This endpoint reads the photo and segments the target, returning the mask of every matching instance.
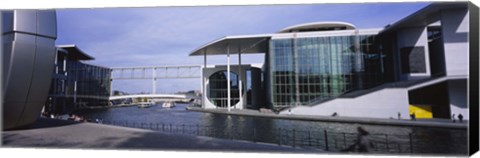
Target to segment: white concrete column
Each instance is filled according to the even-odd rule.
[[[55,59],[54,63],[55,67],[55,74],[58,74],[58,57],[59,53],[57,53],[56,53],[55,57],[54,61]],[[58,52],[58,50],[56,51]]]
[[[242,81],[243,77],[242,79],[243,74],[241,64],[241,49],[239,45],[238,50],[238,69],[239,74],[238,78],[239,84],[238,82],[239,90],[239,105],[241,106],[240,109],[243,109],[244,102],[242,96]]]
[[[77,108],[76,97],[77,99],[77,81],[74,81],[74,102],[73,100],[74,104],[74,107]]]
[[[296,33],[294,33],[293,36],[293,44],[294,58],[295,74],[295,87],[296,101],[295,106],[297,106],[301,104],[300,100],[299,83],[299,68],[298,59],[297,42]]]
[[[110,69],[110,96],[113,96],[113,71],[114,70]]]
[[[204,75],[204,70],[206,69],[207,65],[207,51],[208,50],[204,49],[204,64],[203,68],[201,72],[202,74],[201,73],[202,81],[202,108],[205,108],[206,104],[206,98],[207,100],[206,91],[206,79]]]
[[[152,94],[156,94],[156,68],[153,68],[152,73]]]
[[[229,45],[227,45],[227,108],[229,113],[231,110],[230,105],[231,107],[231,91],[230,86],[231,88],[230,81],[230,54]]]

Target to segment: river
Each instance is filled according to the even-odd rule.
[[[161,104],[146,108],[139,108],[135,106],[105,109],[83,110],[77,111],[76,113],[90,119],[94,119],[98,118],[108,122],[114,122],[131,126],[135,123],[137,125],[142,123],[157,126],[168,126],[162,128],[168,128],[170,124],[177,127],[182,126],[193,127],[209,127],[210,132],[202,135],[221,138],[240,139],[279,144],[290,144],[289,140],[293,140],[294,144],[300,142],[305,146],[318,144],[324,150],[327,136],[329,141],[328,143],[330,150],[335,151],[333,147],[339,150],[354,142],[356,135],[357,127],[361,126],[371,134],[372,140],[377,140],[377,147],[382,146],[383,150],[396,153],[407,152],[433,154],[467,154],[468,150],[466,129],[452,129],[417,127],[408,127],[377,125],[371,125],[348,123],[339,123],[312,121],[289,120],[239,116],[230,116],[222,114],[218,114],[195,112],[186,110],[187,104],[178,104],[173,108],[162,108]],[[228,133],[236,133],[236,136],[228,136]],[[412,139],[412,143],[408,142]],[[324,133],[327,132],[328,136]]]

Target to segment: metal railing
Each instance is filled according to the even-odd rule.
[[[276,144],[279,146],[288,146],[296,148],[296,147],[335,152],[356,152],[354,151],[345,151],[357,141],[357,133],[335,132],[324,130],[303,130],[278,128],[267,133],[262,133],[261,130],[255,128],[251,129],[237,129],[233,126],[228,127],[223,129],[219,129],[211,126],[187,125],[184,124],[178,125],[166,123],[142,123],[123,121],[103,121],[102,123],[104,124],[127,127],[153,130],[165,133],[171,133],[187,135],[205,136],[224,139],[239,140],[244,140],[254,142],[258,142]],[[414,149],[414,135],[410,133],[411,134],[405,135],[379,134],[369,134],[368,139],[372,142],[373,146],[369,152],[376,153],[417,153]]]

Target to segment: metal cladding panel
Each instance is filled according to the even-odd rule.
[[[30,43],[24,42],[13,42],[13,47],[10,52],[6,51],[3,53],[12,53],[11,58],[11,62],[8,70],[3,73],[8,76],[6,83],[4,86],[5,89],[3,110],[4,118],[4,129],[15,127],[23,112],[29,91],[32,78],[33,66],[34,58],[35,46]]]
[[[3,103],[3,129],[9,129],[15,127],[16,127],[17,122],[20,118],[20,116],[23,110],[23,108],[25,104],[24,102],[18,102],[6,101],[6,99]]]
[[[16,122],[15,127],[22,127],[30,124],[36,121],[36,120],[39,116],[44,103],[34,102],[27,102],[24,104],[24,108],[20,116],[18,121]]]
[[[54,40],[49,38],[37,37],[37,45],[35,54],[35,58],[32,76],[32,80],[29,93],[27,102],[33,102],[42,103],[42,105],[46,101],[51,82],[51,75],[53,71],[53,65],[55,57],[55,53]]]
[[[12,45],[13,43],[9,42],[11,43],[3,43],[2,52],[2,61],[3,59],[2,68],[2,85],[6,85],[7,84],[8,74],[9,73],[7,73],[10,67],[9,65],[10,65],[12,50]],[[2,93],[4,96],[6,88],[2,89]]]
[[[28,42],[14,41],[12,51],[3,53],[11,53],[10,65],[4,65],[9,67],[9,69],[3,73],[9,76],[4,87],[6,90],[4,101],[20,102],[24,102],[26,101],[31,82],[34,65],[34,60],[35,54],[31,52],[35,52],[35,47],[34,43]],[[30,36],[30,40],[34,40],[35,36]],[[10,105],[5,105],[6,108]]]
[[[37,34],[50,37],[56,39],[57,35],[57,31],[56,14],[54,10],[40,10],[42,11],[38,11],[37,17],[38,25]]]
[[[13,11],[0,11],[1,13],[2,18],[0,19],[2,20],[1,23],[2,34],[8,32],[13,31]]]
[[[56,49],[54,44],[56,36],[56,20],[55,11],[15,10],[13,17],[13,30],[4,36],[9,36],[10,38],[2,37],[4,46],[2,55],[4,59],[3,68],[4,87],[3,122],[3,129],[9,129],[28,125],[34,122],[38,117],[43,106],[47,98],[51,82],[51,75],[53,71]]]
[[[36,34],[37,30],[37,11],[33,10],[15,10],[14,13],[14,22],[13,31],[25,32],[29,33]]]

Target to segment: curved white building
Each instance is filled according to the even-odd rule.
[[[328,22],[315,22],[300,24],[292,26],[287,27],[277,32],[277,33],[281,33],[300,32],[306,32],[317,31],[346,30],[354,30],[355,28],[355,26],[353,24],[345,22],[335,21],[330,21],[332,22],[326,21]]]
[[[352,23],[335,21],[306,23],[286,27],[275,33],[254,35],[228,36],[215,40],[193,51],[190,56],[204,55],[203,82],[202,87],[204,95],[202,108],[224,108],[229,110],[233,108],[271,108],[275,110],[291,109],[293,114],[330,116],[334,113],[343,116],[387,118],[397,118],[399,113],[404,119],[414,112],[418,118],[449,118],[454,114],[468,117],[467,95],[468,64],[468,47],[469,17],[468,2],[456,2],[454,3],[434,3],[403,19],[384,28],[370,29],[357,29]],[[248,75],[249,65],[242,65],[241,57],[250,54],[264,54],[264,63],[259,76]],[[227,55],[226,64],[213,67],[207,67],[207,55]],[[260,88],[246,90],[261,96],[252,100],[254,96],[246,94],[241,87],[248,87],[248,82],[253,80],[260,81]],[[238,55],[238,64],[230,65],[230,54]],[[221,81],[211,77],[213,74],[220,74]]]

